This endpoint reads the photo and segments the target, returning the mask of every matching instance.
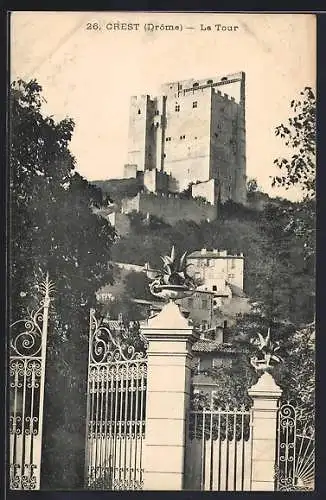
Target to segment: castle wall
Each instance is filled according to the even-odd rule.
[[[216,203],[218,193],[217,190],[217,185],[215,179],[211,179],[211,180],[204,182],[192,185],[192,197],[194,198],[199,196],[205,198],[209,203],[214,204]]]
[[[124,167],[124,178],[136,178],[137,176],[137,165],[133,164],[125,164]]]
[[[122,202],[122,209],[124,213],[129,213],[134,210],[146,214],[148,213],[164,219],[167,223],[174,224],[180,220],[192,220],[198,223],[204,220],[214,220],[217,216],[216,207],[208,203],[200,202],[193,199],[182,199],[172,195],[166,196],[160,195],[156,195],[149,193],[139,193],[135,198],[129,199],[124,199]]]
[[[179,95],[178,99],[168,98],[166,104],[166,124],[164,148],[164,170],[176,179],[177,187],[179,192],[187,188],[190,182],[205,181],[209,180],[210,146],[210,126],[211,98],[212,88],[207,88],[200,91],[196,91]]]
[[[144,173],[144,186],[148,191],[153,193],[158,192],[162,192],[167,193],[169,185],[169,176],[164,172],[155,169],[153,170],[146,170]]]
[[[129,122],[128,147],[127,164],[137,165],[137,170],[142,171],[146,169],[155,168],[156,162],[156,149],[154,127],[155,101],[152,101],[148,95],[142,95],[140,96],[133,96],[130,101]]]
[[[210,176],[216,179],[219,184],[221,201],[224,202],[230,199],[234,199],[236,191],[236,179],[238,163],[238,148],[237,144],[239,120],[239,115],[241,106],[235,102],[235,100],[217,90],[212,96],[211,134]]]

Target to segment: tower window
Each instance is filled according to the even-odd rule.
[[[171,137],[166,137],[166,142],[171,141]]]
[[[197,101],[194,101],[192,105],[193,108],[197,108],[197,103],[198,105]]]
[[[213,285],[212,289],[214,290],[212,291],[217,291],[217,286],[215,285]]]
[[[180,138],[180,140],[185,139],[185,135],[181,135]]]
[[[138,115],[140,115],[141,114],[141,110],[139,108],[138,110]]]
[[[180,111],[180,105],[176,105],[175,107],[175,111],[178,112]]]

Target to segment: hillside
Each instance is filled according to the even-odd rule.
[[[244,285],[246,293],[255,301],[264,302],[267,314],[282,319],[289,319],[297,324],[309,321],[313,318],[314,304],[313,298],[314,282],[314,264],[304,258],[302,241],[292,233],[284,234],[288,216],[288,208],[294,205],[285,200],[276,200],[263,209],[255,210],[231,203],[225,205],[221,208],[219,220],[197,224],[189,221],[180,221],[172,227],[165,223],[159,224],[157,218],[147,221],[138,214],[131,214],[131,234],[118,239],[112,248],[112,260],[142,265],[147,261],[154,267],[160,266],[161,262],[160,256],[169,252],[174,243],[178,252],[191,251],[203,248],[225,249],[230,253],[245,253],[245,278]]]

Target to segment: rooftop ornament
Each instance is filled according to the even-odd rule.
[[[265,338],[259,333],[257,334],[259,339],[255,339],[251,342],[258,348],[258,355],[252,357],[250,361],[252,365],[255,369],[257,373],[271,372],[274,366],[284,361],[276,352],[280,349],[278,341],[274,342],[271,340],[270,327]]]
[[[151,283],[149,287],[151,294],[162,299],[173,301],[193,294],[196,288],[195,282],[192,277],[188,275],[187,270],[188,265],[186,264],[187,251],[179,259],[176,254],[175,247],[173,246],[170,255],[161,257],[163,264],[162,269]]]

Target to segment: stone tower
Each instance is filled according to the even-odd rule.
[[[239,203],[244,203],[246,198],[246,144],[245,121],[245,74],[240,72],[230,75],[202,80],[193,79],[163,84],[161,88],[161,96],[152,99],[148,96],[132,97],[130,109],[128,164],[135,165],[138,171],[155,170],[169,177],[168,191],[182,192],[192,183],[192,195],[204,197],[214,205],[219,197],[223,203],[229,199]]]

